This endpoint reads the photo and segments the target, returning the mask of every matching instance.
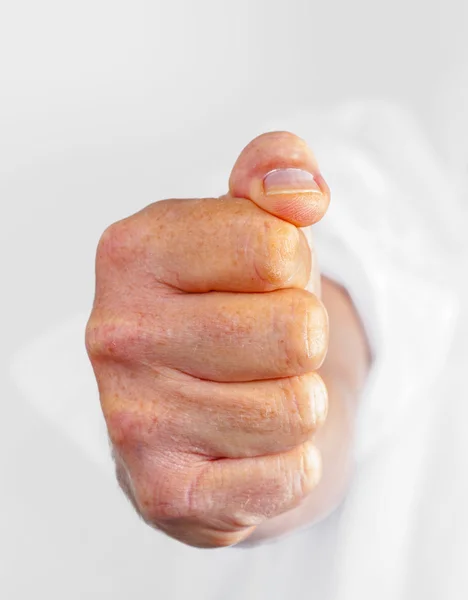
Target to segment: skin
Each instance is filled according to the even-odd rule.
[[[229,180],[229,192],[220,198],[173,199],[157,202],[105,229],[96,253],[96,296],[86,330],[86,346],[97,380],[120,485],[141,517],[149,524],[188,545],[205,548],[258,543],[323,518],[341,501],[350,477],[353,422],[358,397],[369,367],[369,354],[360,322],[345,290],[320,276],[315,258],[301,227],[312,225],[325,215],[331,196],[313,154],[302,139],[286,131],[261,135],[245,147],[235,164]],[[271,170],[296,167],[312,173],[319,190],[289,194],[265,194],[264,178]]]

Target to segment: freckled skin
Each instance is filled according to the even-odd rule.
[[[317,162],[303,140],[285,131],[256,137],[242,152],[229,179],[229,193],[219,198],[172,199],[156,202],[105,229],[96,252],[96,295],[86,331],[86,346],[98,383],[101,403],[113,448],[119,483],[145,521],[186,544],[201,547],[220,547],[275,535],[324,514],[342,492],[347,476],[350,411],[346,408],[344,422],[338,407],[343,397],[355,396],[366,372],[367,356],[362,332],[346,293],[325,281],[324,291],[334,316],[333,323],[342,325],[347,336],[356,337],[355,357],[345,356],[334,328],[329,349],[329,314],[320,298],[320,276],[306,237],[298,226],[312,225],[324,216],[331,195],[319,172]],[[262,181],[268,171],[284,167],[302,168],[312,173],[322,193],[265,196]],[[337,399],[332,408],[334,423],[325,425],[329,397]],[[335,475],[322,477],[322,462]]]

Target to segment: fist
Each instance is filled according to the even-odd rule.
[[[328,316],[319,298],[317,266],[302,227],[312,225],[325,215],[330,195],[313,155],[303,140],[285,131],[260,135],[243,150],[230,175],[228,193],[219,198],[161,200],[108,227],[99,241],[96,258],[96,289],[93,307],[86,329],[86,348],[94,370],[120,484],[145,522],[187,544],[199,547],[219,547],[235,544],[247,538],[260,523],[297,506],[314,489],[321,477],[321,456],[313,444],[314,435],[327,413],[327,389],[316,371],[324,361],[328,340]]]

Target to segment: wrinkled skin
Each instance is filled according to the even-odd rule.
[[[311,250],[301,227],[311,225],[324,217],[331,194],[305,141],[285,131],[256,137],[242,152],[233,169],[227,194],[219,198],[175,199],[159,201],[108,227],[100,239],[96,259],[96,295],[86,332],[86,346],[98,382],[100,397],[121,485],[143,520],[182,542],[199,547],[217,547],[235,544],[249,537],[258,526],[300,506],[313,491],[322,477],[322,459],[313,437],[324,422],[328,411],[327,387],[318,372],[328,351],[329,317],[320,297],[320,276]],[[263,181],[268,171],[285,168],[300,168],[312,173],[318,189],[308,192],[266,194]]]

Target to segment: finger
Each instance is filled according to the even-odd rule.
[[[235,163],[229,181],[229,191],[232,196],[250,199],[264,210],[281,218],[297,226],[307,226],[317,222],[324,216],[330,202],[330,191],[320,172],[316,159],[304,140],[289,132],[282,131],[262,134],[246,146]]]
[[[191,450],[215,458],[236,458],[267,455],[287,451],[311,439],[325,420],[328,406],[326,385],[317,373],[309,373],[301,376],[272,380],[229,384],[200,381],[197,386],[185,383],[179,391],[180,411],[186,426],[190,423],[191,429],[191,443],[195,445]],[[177,430],[174,426],[173,435],[177,437]]]
[[[192,511],[204,514],[212,507],[214,508],[212,521],[215,526],[217,522],[231,525],[235,528],[248,527],[287,511],[295,507],[315,488],[321,477],[321,457],[317,448],[309,441],[287,452],[260,457],[239,459],[224,459],[209,462],[197,479],[197,485],[192,488]],[[204,493],[208,489],[212,493]]]
[[[162,468],[148,455],[132,472],[133,486],[136,502],[144,519],[156,525],[173,537],[192,545],[209,547],[234,543],[246,535],[249,529],[264,521],[298,506],[317,485],[321,478],[322,466],[320,453],[310,441],[296,448],[284,453],[261,457],[237,459],[223,459],[212,461],[203,461],[196,466],[174,473]]]
[[[311,256],[307,238],[302,230],[262,210],[250,201],[242,198],[234,199],[226,197],[218,198],[162,201],[149,206],[132,218],[132,225],[120,221],[102,237],[100,243],[98,267],[101,281],[108,278],[113,264],[118,265],[121,273],[123,262],[130,278],[151,276],[155,284],[164,283],[185,292],[229,291],[246,292],[260,292],[289,287],[305,287],[310,278],[311,266]]]
[[[102,402],[113,441],[124,440],[127,454],[138,448],[145,448],[147,453],[154,454],[167,448],[176,447],[181,451],[202,455],[211,458],[236,458],[267,455],[287,451],[309,440],[325,420],[328,406],[326,386],[317,372],[295,377],[273,380],[242,383],[219,383],[200,380],[185,375],[169,374],[159,377],[157,395],[149,390],[133,392],[131,376],[120,373],[120,378],[110,378],[101,387]],[[124,399],[119,391],[124,387],[128,392]]]
[[[251,381],[301,375],[319,368],[325,357],[328,340],[328,317],[324,306],[316,296],[302,289],[276,290],[267,294],[240,294],[213,292],[206,294],[177,295],[154,300],[145,313],[136,312],[119,321],[113,316],[107,317],[101,312],[99,325],[89,324],[88,346],[94,357],[111,356],[113,360],[130,364],[143,364],[155,369],[158,365],[171,368],[202,379],[224,382]]]

